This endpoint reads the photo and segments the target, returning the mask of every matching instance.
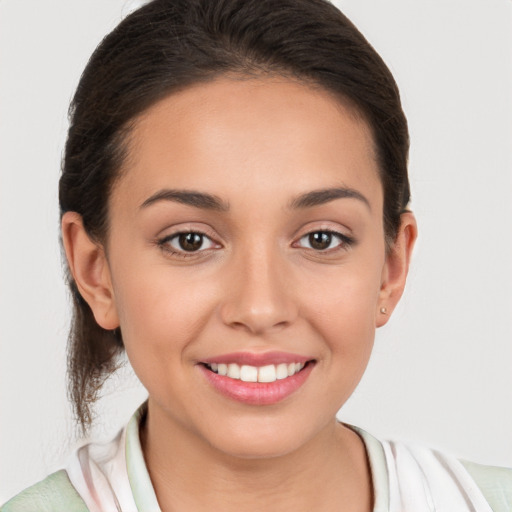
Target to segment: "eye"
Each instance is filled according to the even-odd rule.
[[[325,231],[315,231],[307,234],[300,238],[298,243],[299,247],[303,247],[317,251],[326,251],[330,249],[335,249],[350,245],[352,241],[349,237],[336,232],[324,230]]]
[[[198,232],[180,232],[167,237],[160,241],[159,244],[171,252],[182,253],[192,253],[210,249],[216,246],[216,245],[209,237],[202,233]]]

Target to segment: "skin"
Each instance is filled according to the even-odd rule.
[[[383,195],[369,127],[353,110],[324,91],[284,79],[270,78],[243,80],[223,78],[176,93],[154,105],[137,120],[129,144],[129,157],[110,199],[110,228],[106,248],[88,239],[78,214],[70,212],[63,216],[63,237],[70,268],[80,290],[101,326],[108,330],[120,326],[130,363],[149,393],[148,417],[141,435],[146,461],[162,510],[305,510],[347,510],[370,511],[372,506],[371,478],[363,443],[354,432],[336,421],[336,414],[359,382],[370,357],[376,328],[386,323],[403,291],[416,230],[413,214],[405,213],[394,245],[386,250],[382,219]],[[311,374],[299,390],[275,405],[249,405],[227,398],[209,385],[197,365],[205,359],[236,351],[265,352],[275,350],[304,355],[315,361]],[[155,195],[169,189],[200,192],[216,197],[225,208],[215,210],[168,199],[155,199]],[[311,206],[297,207],[297,198],[309,192],[341,187],[356,191],[361,197],[340,197]],[[181,251],[175,233],[192,231],[207,235],[196,252]],[[309,233],[334,231],[328,250],[313,249]]]

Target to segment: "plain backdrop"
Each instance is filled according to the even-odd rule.
[[[401,90],[412,139],[410,166],[414,209],[421,231],[406,293],[389,324],[378,332],[374,354],[362,383],[338,416],[379,436],[428,445],[477,462],[512,466],[512,2],[508,0],[340,0],[336,3],[354,21],[391,67]],[[57,183],[67,124],[67,107],[87,59],[100,40],[137,3],[117,0],[0,0],[0,502],[63,465],[76,443],[65,387],[65,346],[70,312],[63,282],[58,241]],[[110,438],[146,396],[128,367],[110,382],[100,403],[94,438]]]

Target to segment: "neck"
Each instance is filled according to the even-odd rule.
[[[227,512],[243,510],[247,512],[266,510],[298,512],[316,510],[370,511],[372,503],[371,478],[364,445],[357,434],[338,423],[335,419],[312,439],[298,449],[288,454],[270,458],[242,458],[229,455],[216,449],[185,428],[151,414],[151,409],[141,431],[141,440],[148,469],[162,512],[184,511],[199,512],[218,509]]]

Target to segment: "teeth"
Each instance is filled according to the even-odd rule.
[[[220,375],[237,380],[241,380],[245,382],[254,382],[269,383],[284,379],[292,376],[299,372],[306,365],[303,363],[283,363],[276,365],[269,365],[258,367],[247,365],[239,365],[235,363],[223,364],[212,363],[207,366],[212,370]]]
[[[275,365],[269,365],[261,367],[258,370],[258,382],[274,382],[276,379],[276,369]]]
[[[257,382],[258,380],[258,368],[253,366],[245,365],[243,365],[240,369],[239,377],[241,381],[248,382]]]
[[[276,378],[279,380],[284,379],[288,377],[288,365],[285,363],[283,363],[276,366]]]
[[[232,363],[228,365],[227,374],[227,376],[234,379],[240,379],[241,377],[241,368],[236,364]]]

